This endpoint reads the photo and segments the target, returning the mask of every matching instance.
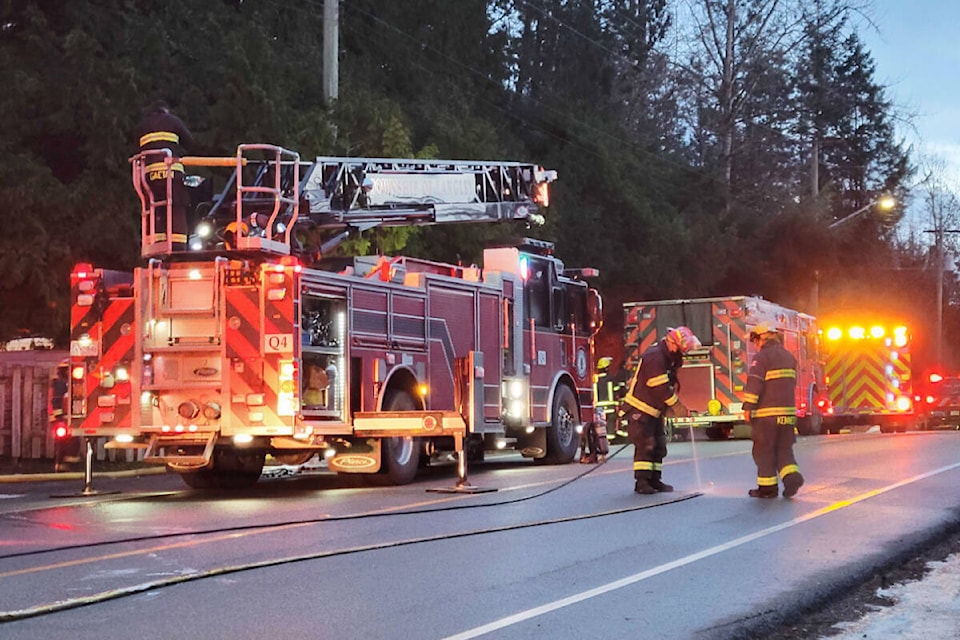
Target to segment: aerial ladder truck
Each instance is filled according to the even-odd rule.
[[[103,438],[109,448],[144,448],[143,461],[165,466],[194,488],[245,486],[259,479],[267,455],[284,464],[301,464],[319,454],[333,472],[369,474],[383,484],[405,484],[436,455],[455,452],[462,483],[467,459],[481,458],[485,450],[512,448],[537,461],[563,464],[575,458],[581,426],[593,416],[593,338],[602,318],[600,295],[583,280],[596,270],[566,268],[549,243],[528,239],[486,249],[482,266],[442,263],[405,256],[359,256],[332,266],[327,258],[343,240],[376,227],[491,222],[538,223],[555,173],[525,163],[374,158],[319,157],[306,162],[295,152],[274,145],[244,144],[229,158],[170,157],[168,151],[146,152],[131,158],[133,184],[141,202],[141,267],[123,274],[81,263],[72,272],[70,426],[73,436]],[[170,235],[173,187],[168,176],[166,199],[153,197],[145,169],[160,161],[228,173],[223,190],[193,208],[188,248],[175,248]]]

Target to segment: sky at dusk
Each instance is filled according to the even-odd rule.
[[[876,63],[876,81],[888,87],[888,95],[900,113],[912,114],[912,125],[898,123],[898,134],[920,154],[938,157],[948,163],[944,178],[953,191],[960,193],[960,3],[955,0],[873,0],[872,19],[878,29],[863,25],[860,34]]]

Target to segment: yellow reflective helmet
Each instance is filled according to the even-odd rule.
[[[768,334],[777,334],[777,332],[767,321],[758,322],[751,331],[749,336],[751,341],[755,341]]]

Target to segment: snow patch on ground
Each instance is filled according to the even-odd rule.
[[[943,640],[960,638],[960,553],[955,553],[944,560],[926,563],[929,571],[922,580],[895,585],[891,587],[877,590],[878,597],[893,601],[893,606],[877,608],[857,621],[839,623],[833,627],[839,633],[822,637],[831,640],[862,640],[898,638],[898,640]]]

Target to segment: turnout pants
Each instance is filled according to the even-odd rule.
[[[661,476],[663,459],[667,454],[667,443],[663,418],[657,418],[636,410],[631,410],[627,415],[627,429],[629,440],[634,446],[634,477],[638,480],[658,480]]]
[[[754,418],[751,423],[753,445],[752,454],[757,467],[757,487],[775,489],[779,487],[778,478],[782,479],[791,473],[799,473],[799,469],[792,449],[796,439],[794,429],[797,417],[787,416],[774,416],[772,417]]]

